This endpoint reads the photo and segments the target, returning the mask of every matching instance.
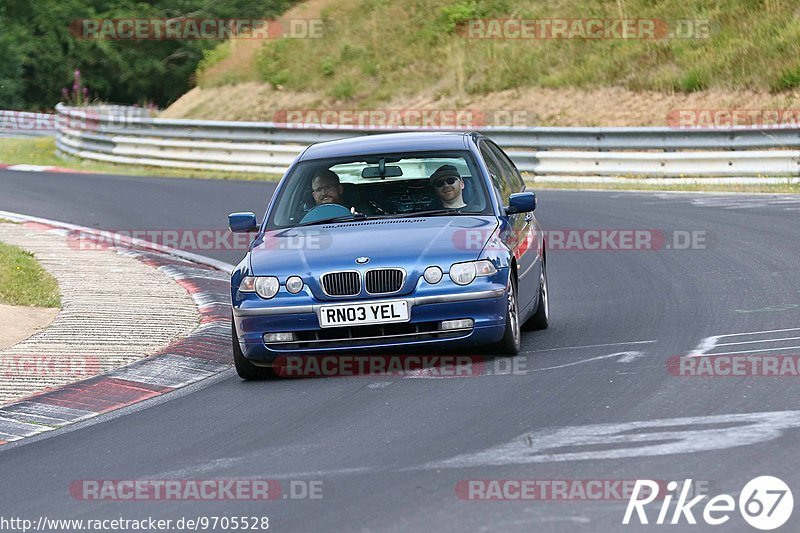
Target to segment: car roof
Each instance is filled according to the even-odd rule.
[[[401,133],[380,134],[355,137],[313,144],[302,154],[300,161],[318,159],[387,153],[450,150],[467,150],[468,137],[475,134],[471,132],[405,132]]]

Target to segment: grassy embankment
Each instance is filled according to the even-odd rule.
[[[691,92],[709,89],[784,92],[800,88],[800,10],[795,0],[721,0],[713,3],[700,0],[641,0],[546,2],[511,0],[412,0],[404,3],[387,0],[312,0],[307,7],[317,7],[324,24],[322,39],[279,39],[257,46],[245,41],[222,43],[201,62],[197,77],[200,88],[258,81],[287,91],[316,92],[318,96],[367,107],[389,102],[401,95],[416,95],[431,92],[436,96],[484,94],[523,87],[560,88],[619,87],[634,91]],[[502,40],[462,38],[459,28],[470,19],[491,17],[531,19],[648,18],[664,20],[676,27],[676,20],[708,21],[708,37],[651,40],[589,39]],[[682,23],[680,32],[689,33],[690,23]]]
[[[0,304],[35,307],[56,308],[61,307],[59,289],[55,279],[39,265],[33,255],[17,247],[0,242]]]

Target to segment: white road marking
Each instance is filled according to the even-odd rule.
[[[627,352],[620,352],[624,355],[616,362],[623,363],[629,363],[637,359],[645,356],[644,352],[634,351]]]
[[[769,333],[774,333],[792,331],[800,331],[800,328],[784,328],[786,329],[766,330],[759,331],[740,333],[735,333],[723,335],[719,335],[718,337],[731,337],[747,335],[753,335]]]
[[[590,358],[554,366],[530,369],[520,369],[511,364],[505,366],[504,370],[500,371],[494,371],[471,377],[488,377],[513,375],[517,376],[564,368],[606,359],[618,357],[617,363],[629,363],[646,355],[642,352],[636,351],[624,351]],[[404,376],[407,379],[449,379],[453,376],[447,376],[433,375],[424,371],[424,369],[420,371],[415,371]],[[507,360],[512,361],[508,358],[494,360],[497,361]]]
[[[626,345],[645,344],[658,342],[655,340],[645,340],[643,341],[636,341],[612,343],[597,344],[591,345],[571,346],[555,348],[531,350],[520,352],[521,353],[536,353],[554,351],[558,351],[574,349],[592,348],[597,347],[619,346]]]
[[[706,355],[726,355],[757,352],[775,351],[785,349],[795,349],[799,346],[778,347],[774,348],[731,352],[710,354],[708,352],[719,346],[735,346],[739,345],[778,342],[788,340],[795,340],[799,337],[789,337],[773,339],[759,339],[747,341],[745,340],[723,343],[717,343],[721,339],[726,338],[752,336],[766,334],[800,331],[800,328],[782,328],[784,329],[766,330],[725,334],[706,337],[685,357],[700,357]]]
[[[619,352],[601,356],[591,358],[555,366],[526,370],[525,373],[531,373],[559,369],[600,360],[617,357],[621,358],[616,362],[627,363],[645,355],[643,352],[633,352],[627,351],[625,352]]]
[[[545,523],[568,522],[582,524],[592,523],[590,519],[584,516],[544,516],[542,517],[531,517],[526,519],[498,521],[494,522],[489,526],[483,526],[477,531],[484,532],[490,532],[506,530],[512,526],[528,525],[530,529],[535,529],[535,523]]]
[[[744,209],[774,207],[783,208],[788,205],[800,205],[800,198],[796,195],[789,196],[785,195],[778,196],[745,196],[741,197],[733,196],[710,196],[691,198],[691,203],[696,206],[709,207],[715,207],[725,209]]]
[[[711,336],[703,339],[697,347],[686,356],[689,357],[698,357],[703,355],[715,347],[717,340],[721,337],[717,336]]]
[[[769,412],[676,418],[543,429],[518,436],[510,442],[479,451],[425,464],[416,469],[477,467],[487,465],[503,465],[617,459],[692,453],[746,446],[766,442],[781,437],[788,431],[800,428],[800,411]],[[584,446],[586,450],[575,450]]]
[[[748,341],[744,341],[729,343],[720,343],[716,346],[725,346],[747,344],[762,343],[773,342],[777,342],[789,340],[796,340],[800,339],[800,337],[783,337],[785,338],[769,339],[758,340]]]
[[[197,464],[184,468],[159,472],[146,477],[146,479],[163,479],[192,478],[203,476],[223,475],[233,467],[263,459],[263,455],[247,455],[239,457],[226,457],[208,460],[201,464]],[[293,479],[367,473],[382,469],[378,467],[363,467],[358,467],[324,470],[281,473],[271,473],[268,477],[272,479]],[[291,447],[287,447],[286,452],[291,451]],[[268,451],[275,453],[275,448]]]
[[[759,352],[776,352],[780,350],[800,349],[800,346],[782,346],[784,347],[774,348],[758,349],[739,351],[726,352],[709,354],[715,356],[719,355],[723,356],[726,355],[743,354],[747,354]]]

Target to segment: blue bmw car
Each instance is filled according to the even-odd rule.
[[[536,194],[526,191],[522,177],[509,157],[490,139],[478,133],[435,132],[374,135],[314,144],[301,153],[280,181],[260,226],[254,213],[235,213],[228,216],[231,231],[255,233],[247,254],[231,275],[233,353],[237,372],[244,380],[266,377],[279,357],[353,353],[392,348],[489,346],[494,353],[516,355],[520,349],[521,329],[542,329],[548,326],[549,306],[544,235],[533,213],[536,206]]]

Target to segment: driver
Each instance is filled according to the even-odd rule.
[[[337,204],[344,205],[343,194],[344,187],[341,185],[339,176],[334,172],[329,169],[324,169],[317,173],[311,182],[312,194],[315,201],[316,205],[327,204]]]
[[[369,206],[353,205],[348,205],[343,197],[344,187],[341,183],[338,175],[330,169],[323,169],[318,172],[311,181],[311,190],[316,206],[327,204],[339,204],[349,209],[354,214],[373,214],[373,210]]]

